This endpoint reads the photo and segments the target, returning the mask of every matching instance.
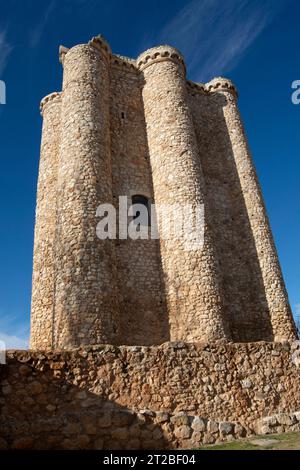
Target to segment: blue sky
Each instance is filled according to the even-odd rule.
[[[29,325],[34,214],[41,128],[41,118],[39,114],[39,102],[44,95],[61,89],[62,70],[58,60],[58,46],[62,44],[68,47],[88,41],[92,36],[102,33],[107,39],[115,53],[134,57],[147,48],[160,43],[168,43],[178,47],[185,54],[189,80],[206,81],[219,74],[231,78],[238,87],[240,95],[239,103],[269,214],[293,310],[300,312],[300,292],[299,288],[300,266],[299,233],[300,229],[299,158],[300,107],[291,103],[291,83],[300,78],[299,30],[300,2],[294,0],[194,0],[190,2],[177,0],[126,1],[114,0],[0,0],[0,79],[7,83],[7,105],[0,105],[0,150],[1,160],[0,183],[0,338],[10,347],[25,347],[28,339]]]

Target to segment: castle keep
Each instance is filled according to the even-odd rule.
[[[122,345],[157,345],[169,341],[199,342],[223,339],[229,342],[276,341],[296,339],[296,332],[265,208],[237,106],[237,91],[228,79],[217,78],[206,84],[194,83],[187,80],[184,59],[177,50],[169,46],[159,46],[146,51],[135,60],[113,54],[104,38],[99,35],[86,44],[67,49],[61,46],[60,57],[64,69],[62,92],[50,94],[42,100],[43,129],[37,200],[31,322],[31,349],[71,348],[91,344],[108,343]],[[144,197],[151,203],[171,205],[204,204],[205,212],[204,249],[187,251],[179,240],[150,239],[100,240],[96,234],[97,219],[96,210],[100,204],[109,203],[117,205],[119,196],[127,196],[129,202],[135,196]]]
[[[300,431],[300,349],[284,283],[261,192],[238,110],[236,89],[228,79],[217,78],[205,84],[188,82],[183,56],[171,46],[159,46],[144,52],[135,60],[113,54],[107,42],[99,35],[86,44],[60,49],[63,77],[62,91],[45,96],[41,104],[43,126],[36,215],[31,322],[31,350],[6,352],[6,364],[0,364],[0,449],[105,449],[109,450],[164,449],[196,449],[200,446],[256,435]],[[145,206],[166,207],[179,220],[187,206],[195,217],[199,207],[204,208],[204,222],[196,233],[202,243],[187,247],[183,237],[165,237],[164,226],[158,225],[159,237],[138,238],[121,236],[102,239],[99,235],[100,207],[112,207],[118,216],[122,214],[119,197],[130,205],[139,201]],[[142,224],[147,234],[155,227],[155,215]],[[139,223],[130,216],[124,227]],[[187,224],[186,234],[193,232]],[[167,221],[170,214],[162,212]]]

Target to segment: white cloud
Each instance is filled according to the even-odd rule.
[[[54,10],[56,6],[56,0],[52,0],[44,11],[41,17],[39,22],[35,27],[30,33],[30,37],[29,42],[31,47],[37,47],[41,39],[48,21],[50,16]]]
[[[0,342],[4,342],[5,349],[28,349],[29,345],[29,331],[30,329],[29,324],[29,320],[27,323],[22,317],[22,321],[20,321],[20,316],[15,315],[11,314],[10,315],[0,312]]]
[[[171,19],[155,37],[148,38],[147,47],[151,47],[151,43],[163,44],[167,43],[176,47],[183,52],[192,79],[200,81],[206,81],[217,75],[230,70],[234,67],[249,47],[272,20],[283,5],[283,0],[262,0],[191,0],[176,16]]]
[[[5,343],[1,346],[4,346],[6,350],[7,349],[28,349],[29,347],[29,339],[25,337],[26,338],[13,335],[9,335],[2,332],[0,332],[0,342]]]
[[[296,317],[300,318],[300,303],[296,304],[295,303],[294,310],[293,308]]]
[[[8,42],[7,37],[7,31],[4,29],[0,30],[0,74],[3,72],[7,64],[8,59],[11,52],[13,48],[11,44]]]

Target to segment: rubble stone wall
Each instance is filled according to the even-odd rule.
[[[176,342],[154,347],[124,346],[120,347],[104,345],[69,351],[8,351],[6,364],[0,366],[0,446],[4,448],[87,448],[104,449],[147,448],[194,448],[198,446],[258,433],[282,432],[299,428],[300,394],[300,342],[234,344],[218,343],[187,344]]]

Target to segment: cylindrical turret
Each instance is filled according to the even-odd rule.
[[[96,209],[101,203],[112,203],[112,185],[110,151],[109,86],[110,48],[101,36],[84,45],[79,45],[65,51],[63,56],[64,72],[62,100],[62,122],[59,172],[58,177],[58,223],[56,253],[56,274],[53,347],[72,347],[85,344],[110,343],[117,343],[117,328],[118,306],[116,287],[116,272],[114,240],[98,240],[96,233],[97,220]]]
[[[216,78],[206,85],[207,91],[221,93],[224,97],[223,111],[231,143],[233,155],[246,207],[255,245],[265,291],[268,312],[272,327],[275,341],[292,340],[297,337],[295,327],[281,270],[261,191],[240,116],[236,99],[237,95],[233,92],[234,88],[230,81],[222,78]]]
[[[34,349],[47,349],[52,347],[53,311],[53,300],[54,282],[55,262],[53,253],[55,242],[56,217],[57,183],[58,161],[60,137],[61,93],[52,93],[44,98],[41,103],[41,113],[43,117],[43,124],[39,173],[37,195],[36,220],[35,228],[33,274],[32,291],[30,347]]]
[[[172,211],[176,223],[191,208],[194,214],[205,202],[205,189],[193,124],[187,102],[185,67],[182,57],[176,49],[168,46],[162,46],[145,51],[136,61],[143,74],[144,83],[143,94],[150,160],[152,172],[155,203],[159,212],[162,207],[162,216],[169,219]],[[204,246],[189,248],[182,237],[166,239],[163,233],[159,233],[166,296],[169,316],[171,340],[181,340],[190,341],[223,339],[229,337],[226,321],[222,316],[222,305],[218,274],[210,232],[209,219],[209,211],[205,211]]]

